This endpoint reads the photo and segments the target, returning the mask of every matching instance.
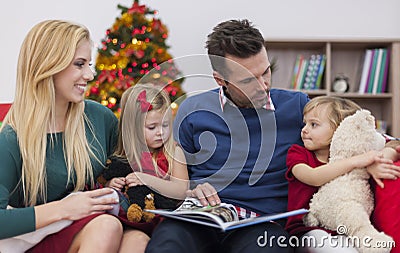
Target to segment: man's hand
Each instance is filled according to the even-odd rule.
[[[399,159],[400,146],[390,147],[387,146],[382,150],[383,156],[379,157],[375,157],[374,163],[368,166],[367,169],[368,173],[370,174],[379,187],[384,188],[384,184],[382,179],[390,179],[394,180],[400,177],[400,167],[393,164],[393,162]]]
[[[193,190],[188,190],[186,196],[191,197],[198,198],[203,206],[207,206],[209,204],[212,206],[214,206],[221,203],[221,201],[214,187],[208,183],[203,183],[205,184],[200,184],[196,186]]]

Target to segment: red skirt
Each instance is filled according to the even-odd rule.
[[[100,215],[101,214],[95,214],[74,222],[69,226],[62,230],[56,233],[49,235],[36,245],[27,251],[27,253],[42,253],[44,252],[61,253],[69,252],[68,251],[76,234],[82,230],[84,226],[90,222],[91,220]],[[120,211],[120,213],[117,217],[126,228],[136,229],[145,232],[150,237],[154,229],[162,219],[160,216],[156,216],[151,222],[147,223],[138,223],[127,221],[126,214]]]
[[[82,230],[84,226],[88,223],[93,219],[102,214],[96,214],[89,216],[79,220],[75,221],[69,226],[58,232],[50,235],[46,237],[40,242],[32,248],[26,252],[33,253],[41,253],[46,252],[59,253],[63,253],[68,252],[69,249],[76,234]]]

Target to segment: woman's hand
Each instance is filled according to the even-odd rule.
[[[205,184],[200,184],[196,186],[193,190],[189,190],[186,192],[188,197],[191,197],[198,198],[203,206],[207,206],[209,204],[212,206],[214,206],[221,203],[221,201],[214,187],[208,183],[203,183]]]
[[[109,210],[113,209],[113,204],[116,204],[120,201],[113,196],[114,190],[110,188],[103,188],[90,191],[80,192],[73,193],[63,199],[59,201],[60,208],[60,212],[64,214],[65,219],[72,220],[78,220],[86,217],[93,214],[102,213]]]

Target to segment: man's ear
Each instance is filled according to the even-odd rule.
[[[215,80],[219,86],[226,86],[227,84],[224,78],[224,77],[221,76],[217,71],[213,71],[213,76]]]

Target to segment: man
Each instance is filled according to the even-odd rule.
[[[223,202],[235,205],[242,218],[286,211],[287,199],[287,183],[284,176],[286,169],[286,152],[293,143],[301,143],[300,134],[303,124],[302,113],[304,105],[309,101],[307,95],[297,92],[271,89],[271,66],[261,33],[248,20],[230,20],[217,25],[209,36],[206,46],[213,70],[213,76],[220,88],[187,98],[179,108],[174,125],[175,138],[185,151],[192,188],[187,195],[199,198],[203,205],[214,205]],[[224,233],[210,227],[172,220],[165,220],[156,228],[146,252],[266,252],[291,252],[286,232],[278,222],[271,222],[247,227]]]

